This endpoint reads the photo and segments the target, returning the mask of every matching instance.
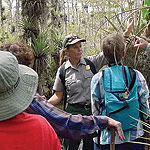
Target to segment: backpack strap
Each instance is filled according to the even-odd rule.
[[[97,73],[95,66],[92,61],[87,58],[84,58],[85,61],[87,65],[89,65],[91,70],[94,75]]]
[[[66,73],[65,66],[66,63],[64,63],[60,68],[60,72],[59,76],[61,80],[61,82],[62,82],[64,86],[63,99],[63,110],[65,110],[67,100],[67,96],[65,82],[65,77]]]
[[[67,63],[64,63],[60,68],[60,72],[59,76],[61,80],[61,81],[63,84],[65,88],[65,75],[66,73],[65,68],[65,64]]]
[[[122,66],[122,76],[126,86],[128,89],[128,80],[127,73],[125,67],[126,66]]]
[[[129,87],[129,91],[132,89],[135,83],[136,79],[136,72],[130,67],[128,67],[131,77],[131,82]]]
[[[132,90],[133,87],[135,83],[136,79],[136,72],[130,67],[126,67],[129,71],[129,73],[131,77],[131,81],[129,85],[127,84],[129,83],[126,70],[124,65],[123,67],[122,65],[123,74],[123,78],[125,82],[129,89],[129,91]]]
[[[131,77],[131,82],[129,86],[129,91],[132,90],[133,87],[136,81],[137,75],[136,77],[136,72],[130,67],[128,67]],[[138,100],[140,107],[139,109],[142,110],[142,107],[145,106],[141,103],[139,93],[138,94]],[[139,111],[139,115],[142,121],[145,121],[143,114],[141,111]]]

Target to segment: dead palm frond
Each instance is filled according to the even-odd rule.
[[[143,139],[147,142],[141,142],[133,141],[129,141],[130,143],[141,144],[145,145],[150,146],[150,143],[146,141],[150,141],[150,123],[149,119],[148,119],[145,121],[140,120],[135,118],[132,116],[130,116],[131,118],[139,122],[143,125],[143,128],[138,127],[134,125],[131,125],[137,128],[142,129],[145,133],[146,137],[138,137],[139,139]],[[149,118],[150,116],[149,114],[144,112],[141,110],[139,110],[140,114],[141,112],[142,114],[147,116],[147,118]],[[136,138],[136,136],[131,136],[134,137]]]

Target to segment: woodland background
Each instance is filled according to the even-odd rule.
[[[11,42],[16,41],[25,43],[31,46],[34,53],[35,58],[34,63],[34,69],[39,75],[39,85],[38,92],[47,96],[50,97],[52,93],[52,87],[54,82],[57,69],[59,65],[59,52],[62,48],[62,40],[64,36],[71,33],[79,35],[81,37],[86,39],[87,41],[83,46],[84,56],[91,55],[98,53],[101,49],[101,44],[104,37],[111,33],[115,32],[119,32],[123,33],[126,28],[126,22],[131,16],[134,17],[135,23],[134,33],[133,34],[147,38],[148,41],[150,37],[150,28],[149,24],[150,16],[150,0],[0,0],[0,46],[4,43],[9,41]],[[149,79],[150,75],[150,58],[148,54],[140,49],[132,47],[135,39],[131,36],[130,41],[131,41],[128,46],[127,54],[123,64],[128,65],[141,71],[144,75],[150,89],[150,83]]]

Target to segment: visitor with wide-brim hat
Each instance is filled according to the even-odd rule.
[[[36,72],[32,69],[28,67],[23,65],[19,65],[17,60],[15,56],[9,52],[0,51],[0,138],[1,136],[0,145],[0,149],[5,150],[11,150],[22,149],[26,150],[30,149],[35,150],[59,150],[61,149],[59,141],[56,134],[53,129],[50,125],[44,118],[39,115],[34,115],[23,112],[30,104],[37,89],[38,81],[38,76]]]

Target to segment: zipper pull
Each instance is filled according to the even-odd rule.
[[[129,95],[129,90],[130,89],[126,88],[126,92],[124,94],[125,99],[128,99]]]

